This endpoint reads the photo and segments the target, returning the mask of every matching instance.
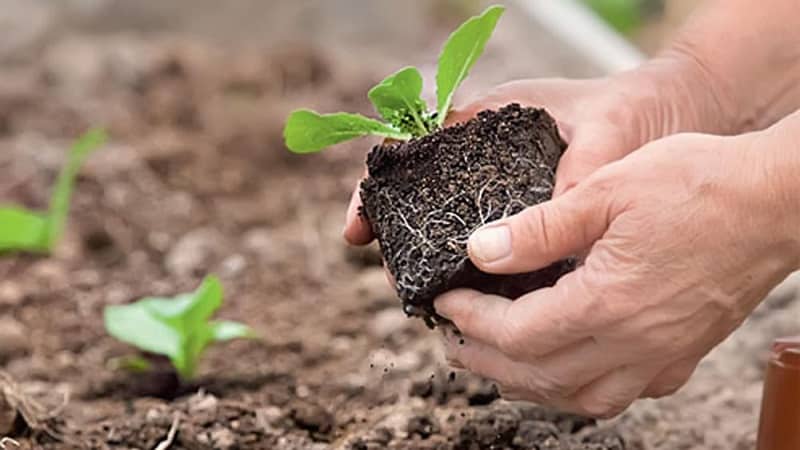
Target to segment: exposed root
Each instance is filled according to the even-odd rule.
[[[180,421],[180,416],[176,413],[173,419],[173,421],[168,431],[166,438],[157,445],[153,450],[167,450],[173,443],[179,427]]]
[[[7,450],[9,444],[13,445],[16,447],[20,447],[20,443],[17,441],[11,438],[7,437],[4,437],[0,438],[0,450]]]

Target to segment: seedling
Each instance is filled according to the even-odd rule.
[[[72,194],[79,169],[89,154],[105,143],[108,135],[101,129],[92,129],[80,137],[72,146],[68,158],[59,175],[50,202],[48,212],[37,212],[14,206],[0,208],[0,254],[8,252],[17,251],[36,253],[51,253],[62,234],[68,215]]]
[[[464,23],[449,37],[440,54],[436,78],[437,90],[437,111],[429,111],[421,96],[423,81],[419,70],[414,67],[406,67],[391,75],[369,91],[368,96],[376,110],[385,122],[380,121],[356,114],[344,113],[322,114],[306,109],[295,110],[288,118],[284,131],[285,143],[290,150],[297,153],[312,153],[341,142],[366,135],[374,135],[397,140],[407,140],[428,135],[440,129],[451,106],[455,91],[467,76],[482,52],[505,8],[500,6],[492,6],[479,16],[473,17]]]
[[[216,311],[223,303],[223,290],[218,278],[208,275],[194,292],[179,295],[173,298],[148,297],[131,304],[107,306],[104,313],[105,326],[109,334],[121,341],[131,344],[146,352],[163,355],[169,358],[176,371],[183,381],[189,381],[194,378],[198,363],[205,349],[212,343],[226,341],[237,338],[255,338],[255,333],[246,325],[231,321],[209,321]]]

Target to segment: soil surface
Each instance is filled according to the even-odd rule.
[[[288,111],[312,95],[332,102],[328,109],[365,110],[364,93],[373,80],[341,76],[342,69],[309,46],[231,55],[207,46],[172,40],[153,43],[127,41],[106,47],[75,41],[52,50],[41,64],[22,65],[7,77],[0,95],[0,116],[4,117],[1,141],[2,201],[42,208],[71,138],[91,123],[105,122],[113,140],[90,160],[79,179],[70,226],[56,254],[51,257],[12,256],[0,259],[0,356],[8,377],[2,387],[9,417],[3,435],[19,440],[24,448],[153,448],[176,427],[171,449],[492,448],[620,448],[620,439],[609,441],[594,422],[500,401],[491,383],[442,367],[437,342],[423,324],[406,319],[384,277],[377,248],[347,249],[338,233],[343,207],[363,162],[363,142],[313,159],[289,155],[281,143],[282,122]],[[147,295],[171,295],[193,289],[207,272],[221,276],[227,297],[219,317],[245,322],[259,332],[260,340],[231,342],[210,349],[194,386],[178,386],[174,375],[161,367],[152,373],[130,373],[118,368],[118,360],[136,350],[105,335],[101,314],[105,305],[126,303]]]
[[[379,67],[298,41],[267,50],[256,45],[221,48],[196,38],[109,34],[102,37],[61,37],[38,49],[15,53],[18,63],[4,63],[0,75],[0,202],[43,208],[70,141],[90,124],[106,124],[113,139],[106,148],[93,155],[80,176],[69,227],[57,252],[51,257],[0,257],[0,442],[9,449],[17,448],[3,437],[15,439],[22,449],[154,449],[173,427],[176,432],[169,449],[444,449],[459,448],[594,449],[690,449],[753,450],[764,363],[772,338],[800,333],[800,279],[794,278],[773,293],[744,326],[702,363],[689,384],[672,398],[640,402],[618,419],[598,423],[498,399],[491,383],[445,367],[437,333],[405,317],[385,279],[377,247],[347,249],[340,237],[344,207],[363,168],[365,150],[376,142],[360,141],[310,158],[291,155],[282,147],[281,132],[287,112],[298,106],[370,113],[364,92],[397,67]],[[136,352],[104,332],[101,313],[105,305],[128,303],[146,295],[172,295],[193,289],[209,271],[220,275],[227,297],[218,317],[244,322],[258,330],[261,340],[230,342],[210,349],[201,364],[197,386],[169,400],[171,375],[161,371],[147,375],[119,371],[117,358]],[[542,61],[537,58],[505,57],[496,47],[487,53],[499,69],[505,61]],[[431,40],[430,60],[434,62],[441,35]],[[541,56],[556,60],[560,54],[544,49]],[[276,2],[248,2],[269,6],[277,18]],[[19,6],[51,4],[18,0]],[[499,70],[491,76],[510,78]]]
[[[367,164],[369,175],[361,185],[363,212],[370,221],[407,314],[422,317],[431,327],[441,319],[433,309],[434,298],[450,289],[465,287],[514,299],[537,288],[552,286],[561,275],[574,267],[571,261],[560,262],[539,271],[516,275],[489,275],[478,270],[468,258],[466,244],[471,233],[483,225],[514,214],[551,198],[558,162],[566,146],[560,136],[554,119],[544,110],[512,104],[497,111],[484,111],[468,122],[448,127],[420,139],[374,147],[368,156]]]

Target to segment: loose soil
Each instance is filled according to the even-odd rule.
[[[514,214],[551,198],[558,161],[566,146],[560,136],[554,119],[544,110],[512,104],[497,111],[484,111],[468,122],[448,127],[424,137],[410,141],[376,146],[368,155],[367,164],[369,175],[361,185],[363,213],[371,222],[387,266],[393,276],[406,313],[422,317],[431,327],[439,321],[432,304],[436,296],[452,288],[466,287],[512,298],[535,289],[553,285],[561,275],[574,267],[571,261],[559,262],[539,271],[517,275],[489,275],[478,270],[468,258],[466,244],[470,234],[483,225]]]
[[[0,258],[0,406],[0,436],[18,440],[22,449],[153,449],[177,425],[171,449],[491,449],[753,449],[765,351],[774,336],[798,334],[798,279],[778,290],[737,334],[705,360],[687,387],[670,399],[640,402],[620,419],[599,423],[498,399],[491,383],[445,367],[436,333],[404,315],[384,277],[378,248],[348,249],[340,238],[344,205],[362,169],[367,142],[352,143],[314,157],[288,155],[281,142],[282,119],[296,106],[370,113],[363,94],[392,67],[376,67],[374,73],[360,72],[364,61],[329,58],[318,49],[297,43],[272,51],[242,47],[221,50],[193,39],[113,36],[61,39],[0,72],[0,201],[42,208],[70,140],[91,124],[106,123],[113,138],[105,150],[94,155],[80,177],[69,229],[56,254],[48,258],[17,256]],[[169,295],[193,289],[208,271],[219,274],[227,293],[220,317],[250,324],[263,336],[261,340],[232,342],[208,350],[195,388],[181,394],[168,373],[133,374],[114,369],[114,359],[134,351],[107,336],[102,325],[103,306],[130,302],[145,295]]]

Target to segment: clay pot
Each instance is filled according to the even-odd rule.
[[[768,364],[765,379],[757,446],[757,450],[800,450],[800,337],[776,340],[773,346],[773,354]]]

